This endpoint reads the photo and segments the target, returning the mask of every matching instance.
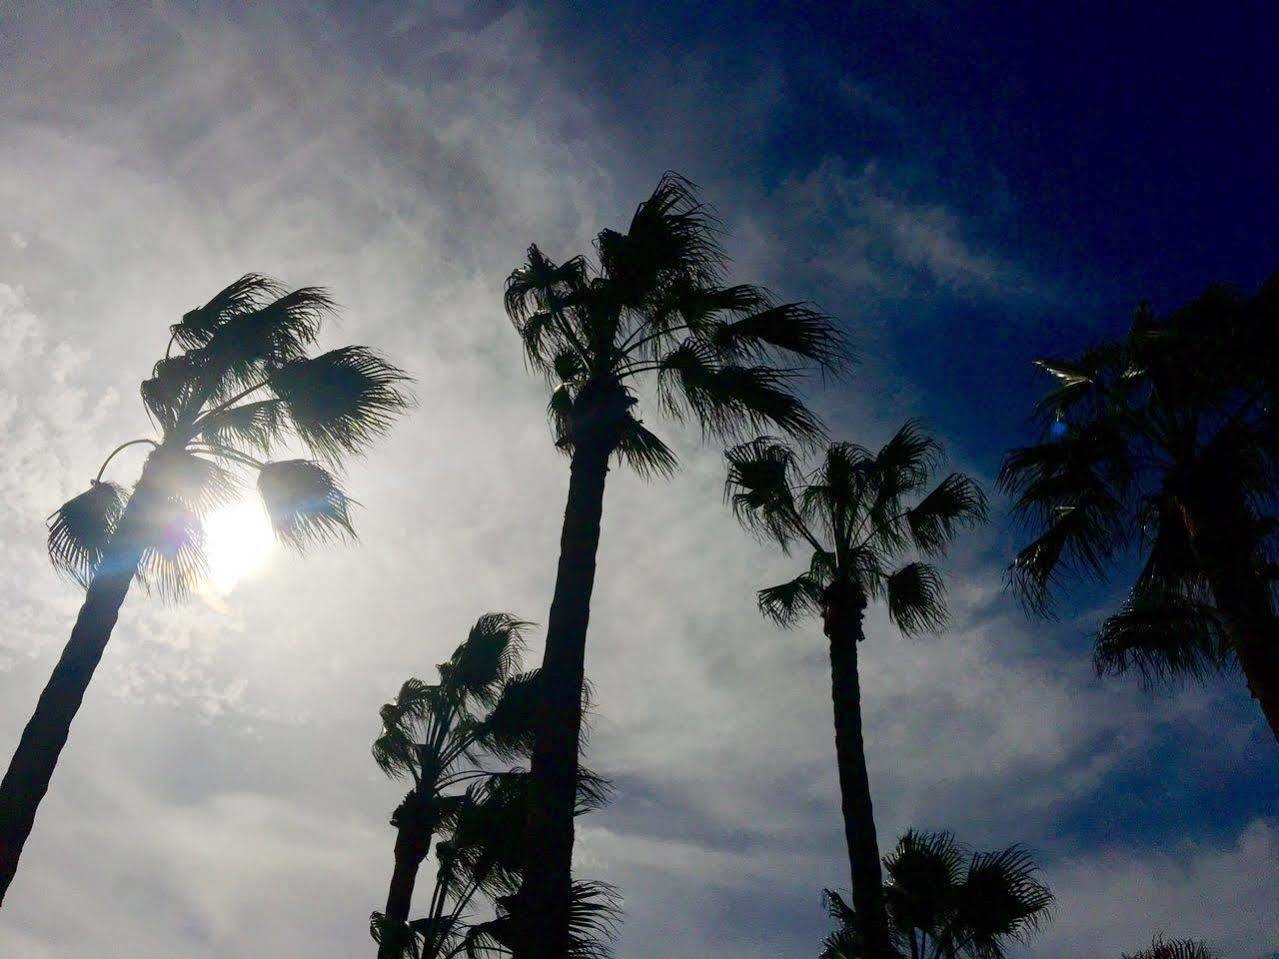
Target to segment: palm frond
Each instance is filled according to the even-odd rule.
[[[796,454],[791,448],[769,436],[761,436],[726,450],[728,469],[725,485],[725,497],[739,522],[759,538],[776,540],[785,550],[799,533],[797,526],[799,519],[792,490],[798,481]]]
[[[269,386],[284,403],[295,430],[316,456],[330,463],[338,462],[346,454],[362,452],[374,439],[387,431],[396,417],[408,407],[410,399],[403,385],[410,379],[404,372],[364,346],[347,346],[315,357],[288,361],[272,373]]]
[[[178,504],[196,516],[204,516],[216,509],[234,502],[241,496],[241,484],[234,474],[211,460],[184,449],[162,447],[151,454],[147,466],[148,482],[159,495]]]
[[[757,360],[774,360],[786,357],[802,357],[831,372],[840,372],[851,360],[851,351],[834,321],[828,314],[802,303],[788,303],[777,305],[767,305],[762,309],[728,322],[721,322],[709,333],[709,338],[721,356],[730,361]]]
[[[285,460],[265,464],[258,474],[258,488],[276,536],[281,542],[299,552],[316,543],[331,539],[355,539],[355,534],[350,518],[350,508],[353,503],[338,486],[334,477],[318,463],[306,460]]]
[[[250,273],[241,277],[218,293],[207,303],[186,313],[180,322],[170,327],[174,342],[186,351],[205,346],[215,331],[232,317],[256,310],[266,302],[279,298],[286,290],[278,281],[262,275]]]
[[[180,416],[198,401],[207,369],[207,358],[202,352],[163,358],[153,366],[152,375],[140,385],[140,395],[148,412],[163,429],[172,430]]]
[[[453,694],[462,698],[472,698],[487,706],[492,706],[498,699],[504,682],[511,674],[523,646],[524,631],[532,625],[507,613],[490,612],[480,617],[469,632],[466,640],[456,648],[448,662],[439,667],[442,686]]]
[[[909,419],[874,456],[874,465],[877,492],[886,499],[899,497],[919,489],[927,481],[941,454],[941,448],[937,441],[925,431],[918,420]]]
[[[906,511],[906,521],[913,544],[927,555],[936,555],[944,551],[960,530],[985,521],[988,513],[986,497],[980,487],[966,475],[953,473],[946,477],[915,506]]]
[[[893,851],[884,861],[886,877],[885,890],[886,905],[897,931],[913,930],[942,931],[951,920],[956,906],[957,893],[965,879],[966,851],[950,832],[924,832],[911,829],[901,837]]]
[[[996,852],[973,854],[963,886],[959,923],[965,930],[970,949],[983,957],[1001,959],[1005,955],[1004,940],[1024,942],[1049,918],[1055,896],[1038,877],[1038,867],[1024,847],[1014,845]]]
[[[55,568],[86,589],[106,553],[108,545],[128,503],[128,493],[118,484],[94,480],[89,489],[65,503],[49,517],[47,544],[50,559]]]
[[[201,418],[197,438],[217,446],[239,451],[248,451],[268,455],[286,435],[288,426],[284,404],[277,397],[233,406],[214,411]]]
[[[1149,947],[1132,954],[1124,953],[1121,959],[1220,959],[1220,956],[1216,953],[1204,942],[1190,939],[1165,938],[1161,936],[1155,936]]]
[[[1233,658],[1230,630],[1218,612],[1212,607],[1169,591],[1148,589],[1135,591],[1119,611],[1105,620],[1097,634],[1094,650],[1094,665],[1099,674],[1118,674],[1137,671],[1147,687],[1170,684],[1182,678],[1200,681],[1226,667]]]
[[[817,613],[821,610],[822,583],[810,573],[803,573],[790,581],[760,590],[757,595],[759,609],[763,614],[783,627],[791,627],[803,616]]]
[[[824,939],[819,959],[862,959],[866,955],[860,934],[858,917],[852,908],[835,890],[825,889],[822,899],[830,918],[837,923],[837,928]]]
[[[509,676],[502,685],[496,700],[486,715],[479,720],[473,733],[478,746],[500,759],[508,761],[527,758],[531,753],[534,742],[534,724],[538,702],[538,670]]]
[[[620,924],[622,898],[614,886],[606,882],[574,880],[572,885],[569,920],[570,945],[566,955],[567,959],[607,959],[611,954],[611,944],[616,940]]]
[[[256,387],[283,365],[300,360],[317,339],[323,318],[336,310],[328,292],[320,288],[306,287],[289,292],[252,310],[235,314],[222,323],[199,352],[216,380],[211,396],[215,399],[227,399],[234,393]]]
[[[208,566],[204,549],[205,531],[199,515],[188,504],[148,492],[135,492],[134,497],[139,497],[139,528],[146,544],[138,570],[138,581],[147,591],[169,600],[182,600],[207,578]]]
[[[617,442],[616,455],[643,478],[669,478],[675,473],[678,463],[676,456],[665,443],[629,412],[622,420]]]
[[[935,567],[921,562],[912,562],[901,567],[885,577],[884,586],[890,619],[907,635],[938,629],[946,623],[948,617],[944,583]]]

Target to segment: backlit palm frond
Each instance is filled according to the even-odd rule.
[[[1149,947],[1132,954],[1124,953],[1121,959],[1220,959],[1220,955],[1216,954],[1205,942],[1188,939],[1168,939],[1161,936],[1155,936]]]
[[[927,481],[941,454],[941,447],[935,439],[924,431],[919,421],[912,419],[906,422],[874,456],[875,484],[878,496],[886,500],[894,500],[920,489]]]
[[[247,452],[268,455],[286,437],[288,426],[284,404],[277,398],[244,403],[209,413],[200,420],[201,426],[196,438],[207,443],[239,452]]]
[[[824,939],[819,959],[864,959],[865,954],[858,928],[859,920],[851,906],[835,890],[827,889],[823,891],[823,903],[831,919],[836,922],[837,928]]]
[[[675,455],[665,443],[629,412],[622,420],[615,454],[643,478],[663,477],[668,479],[675,473],[678,463]]]
[[[456,648],[449,661],[439,667],[442,686],[460,698],[472,698],[487,706],[492,706],[500,695],[503,683],[512,673],[522,649],[524,632],[532,625],[507,613],[492,612],[482,615],[471,629],[466,640]]]
[[[801,488],[799,499],[800,512],[808,522],[822,531],[832,543],[842,537],[848,546],[853,531],[850,527],[863,517],[873,498],[874,457],[866,448],[854,443],[838,442],[828,446],[819,464]]]
[[[235,475],[215,462],[186,450],[161,447],[150,455],[147,471],[148,481],[159,495],[178,504],[197,516],[205,516],[213,510],[236,501],[242,493],[241,484]]]
[[[534,670],[508,677],[502,685],[496,700],[486,715],[476,724],[474,735],[478,746],[500,759],[507,761],[526,758],[530,755],[534,742],[534,723],[538,702],[538,671]]]
[[[945,929],[953,917],[957,904],[957,893],[965,879],[966,851],[950,832],[928,832],[909,830],[898,842],[892,853],[884,859],[886,905],[897,931],[910,930],[940,931]]]
[[[217,375],[217,384],[212,396],[216,399],[226,399],[234,393],[256,387],[283,365],[303,358],[318,336],[323,318],[336,309],[329,295],[324,289],[308,287],[291,291],[253,310],[236,314],[220,326],[201,351]]]
[[[1199,681],[1227,666],[1233,657],[1229,627],[1213,607],[1171,592],[1148,589],[1135,591],[1118,613],[1107,618],[1097,634],[1094,651],[1094,664],[1099,674],[1139,673],[1147,688],[1173,683],[1182,678]]]
[[[569,921],[569,946],[565,959],[609,959],[620,927],[622,898],[614,886],[606,882],[574,880],[572,886]]]
[[[968,951],[982,959],[1004,959],[1006,941],[1025,942],[1049,917],[1055,896],[1038,877],[1038,868],[1026,850],[1015,844],[1002,851],[973,854],[963,886],[957,923],[964,931]]]
[[[419,771],[419,750],[410,733],[411,727],[406,724],[394,704],[385,704],[381,711],[383,726],[371,749],[372,755],[379,768],[389,777],[399,779],[415,776]]]
[[[757,595],[759,609],[763,614],[783,627],[790,627],[803,617],[820,611],[822,603],[822,583],[810,573],[804,573],[790,581],[760,590]]]
[[[508,276],[504,291],[504,305],[507,315],[523,334],[527,320],[539,313],[551,314],[560,309],[571,292],[584,281],[586,267],[582,257],[575,257],[560,266],[551,260],[534,244],[528,248],[525,261]]]
[[[409,376],[368,348],[348,346],[311,358],[291,360],[273,372],[270,379],[270,387],[283,402],[296,432],[317,457],[331,463],[337,462],[346,454],[362,452],[374,439],[387,431],[396,417],[407,408],[411,400],[404,387]]]
[[[724,495],[739,522],[759,538],[776,540],[785,550],[800,532],[797,526],[801,521],[796,508],[793,489],[799,480],[796,454],[789,446],[769,436],[761,436],[726,450],[728,466]]]
[[[935,567],[921,562],[911,562],[888,574],[884,581],[889,617],[904,634],[911,635],[940,628],[948,620],[944,583]]]
[[[147,544],[138,569],[138,580],[147,591],[169,600],[184,599],[207,578],[208,566],[204,549],[205,531],[199,515],[188,505],[178,500],[135,491],[135,497],[142,496],[139,512],[139,526]]]
[[[785,303],[764,308],[734,320],[719,323],[711,332],[709,338],[719,354],[728,361],[769,360],[798,357],[811,361],[827,371],[838,372],[851,361],[851,352],[836,323],[828,314],[802,303]]]
[[[276,536],[281,542],[299,552],[316,543],[331,539],[347,540],[356,538],[350,517],[350,508],[353,503],[338,486],[334,477],[319,464],[306,460],[285,460],[265,464],[258,474],[258,489]]]
[[[917,504],[906,512],[906,523],[913,545],[927,555],[937,555],[943,552],[961,529],[968,528],[985,521],[988,513],[987,500],[981,488],[967,476],[953,472],[945,478]]]
[[[572,421],[575,399],[572,387],[567,384],[560,384],[552,392],[547,409],[547,415],[556,447],[562,452],[570,456],[573,450]]]
[[[720,364],[709,347],[689,340],[668,353],[659,363],[659,397],[666,412],[679,419],[694,417],[707,434],[730,439],[774,427],[801,442],[813,442],[822,435],[822,426],[793,392],[793,372],[764,366],[749,367],[732,364]]]
[[[208,303],[185,314],[180,322],[170,327],[174,342],[186,351],[205,346],[216,330],[234,316],[252,311],[284,294],[285,288],[275,280],[258,274],[249,273],[243,276],[215,295]]]
[[[154,365],[151,377],[141,383],[140,394],[145,407],[156,423],[166,430],[172,429],[183,414],[199,400],[207,369],[206,357],[201,353],[192,353],[163,358]]]
[[[93,481],[89,489],[66,502],[49,517],[47,543],[50,560],[56,568],[81,586],[87,588],[106,551],[107,546],[128,504],[128,493],[120,486],[111,482]]]

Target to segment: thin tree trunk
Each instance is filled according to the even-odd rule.
[[[400,941],[400,932],[408,923],[416,880],[421,864],[428,854],[433,831],[402,824],[398,829],[394,853],[394,865],[388,893],[384,916],[394,924],[395,935],[384,937],[378,948],[378,959],[402,959],[404,942]]]
[[[857,645],[862,636],[862,619],[865,603],[861,596],[832,597],[826,616],[826,632],[829,639],[836,748],[845,832],[850,868],[854,909],[868,959],[881,959],[892,956],[884,899],[880,859],[863,742]]]
[[[530,802],[527,833],[527,862],[519,899],[519,935],[516,947],[516,959],[562,959],[568,947],[572,876],[571,872],[586,641],[610,446],[597,440],[580,445],[573,454],[554,594],[549,616],[544,657],[541,668],[530,781]]]
[[[141,482],[121,519],[113,544],[92,580],[70,638],[37,703],[36,710],[26,726],[0,786],[0,906],[16,872],[18,862],[75,717],[109,639],[143,553],[138,536],[130,536],[142,507]]]

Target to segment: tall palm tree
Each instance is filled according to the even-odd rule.
[[[687,180],[668,173],[636,211],[625,234],[604,229],[595,241],[596,263],[579,256],[557,265],[534,246],[506,282],[505,308],[522,340],[529,364],[554,385],[548,410],[558,448],[570,456],[570,475],[554,595],[549,616],[532,766],[533,792],[529,823],[531,842],[528,872],[522,893],[539,926],[521,950],[522,959],[561,959],[567,944],[573,834],[572,814],[587,631],[606,476],[613,457],[646,475],[670,474],[677,465],[672,451],[639,419],[634,385],[645,379],[655,386],[659,406],[670,416],[695,419],[709,435],[727,436],[771,426],[806,441],[821,435],[818,423],[793,392],[797,362],[837,369],[847,357],[843,341],[830,317],[801,303],[779,303],[758,286],[722,284],[726,262],[713,221]]]
[[[1279,483],[1279,406],[1275,385],[1279,283],[1277,276],[1250,302],[1218,286],[1164,319],[1141,307],[1127,336],[1090,348],[1075,358],[1038,361],[1057,383],[1037,408],[1044,429],[1040,442],[1008,453],[999,479],[1034,538],[1018,554],[1011,568],[1013,585],[1032,612],[1051,613],[1053,593],[1069,576],[1104,578],[1133,559],[1139,567],[1124,605],[1104,622],[1096,636],[1095,663],[1099,672],[1139,671],[1148,684],[1193,677],[1237,663],[1279,741],[1279,621],[1275,600]]]
[[[393,870],[385,911],[372,913],[370,929],[378,945],[379,959],[434,959],[497,946],[508,922],[471,923],[468,915],[479,898],[504,903],[517,889],[524,858],[524,822],[527,816],[528,774],[524,769],[502,767],[502,763],[526,758],[531,748],[536,672],[518,672],[525,623],[503,612],[482,615],[447,662],[438,667],[439,681],[432,685],[413,678],[404,683],[395,700],[380,709],[383,729],[373,746],[374,760],[391,777],[410,781],[410,789],[390,819],[397,832]],[[419,871],[436,838],[438,871],[425,917],[410,919],[411,902]],[[576,808],[579,814],[604,804],[608,785],[584,769],[580,771]],[[585,915],[598,915],[600,885],[583,889],[576,908]],[[597,941],[582,931],[581,947]]]
[[[315,287],[288,291],[274,280],[250,273],[171,326],[169,348],[140,388],[143,402],[157,429],[156,438],[133,439],[111,451],[87,489],[50,516],[48,547],[53,563],[87,591],[70,638],[23,733],[0,787],[0,901],[9,885],[70,728],[135,576],[147,590],[169,598],[185,595],[205,572],[202,516],[241,495],[243,479],[252,474],[278,539],[298,551],[323,538],[353,538],[349,500],[329,469],[382,434],[408,403],[404,373],[365,347],[349,346],[312,356],[323,319],[335,309],[326,291]],[[139,479],[131,491],[102,477],[118,453],[136,444],[151,447]],[[267,460],[273,449],[292,437],[301,441],[317,459]]]
[[[1161,936],[1155,936],[1149,947],[1132,954],[1123,954],[1121,959],[1220,959],[1220,957],[1203,942],[1189,939],[1166,939]]]
[[[908,831],[883,863],[888,877],[886,899],[894,954],[913,959],[1003,959],[1009,944],[1026,942],[1049,917],[1054,898],[1047,886],[1037,878],[1038,868],[1025,850],[1015,845],[996,852],[970,853],[948,832],[931,833]],[[826,939],[820,959],[858,959],[876,954],[865,948],[862,917],[835,892],[827,889],[825,896],[830,915],[840,927]]]
[[[978,486],[963,474],[951,473],[929,490],[940,453],[939,445],[911,420],[877,452],[849,443],[833,443],[815,468],[805,473],[795,449],[766,436],[729,449],[726,495],[741,523],[764,540],[777,541],[786,552],[794,545],[812,551],[808,569],[788,582],[758,592],[760,611],[783,626],[791,626],[808,613],[821,613],[829,644],[836,747],[843,814],[854,901],[871,956],[890,954],[879,855],[864,751],[858,668],[858,643],[864,639],[863,614],[870,599],[884,599],[890,619],[905,633],[913,634],[940,626],[946,619],[945,589],[936,568],[916,559],[893,568],[904,553],[941,556],[960,529],[984,520],[987,502]]]

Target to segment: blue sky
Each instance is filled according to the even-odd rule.
[[[543,386],[528,376],[500,311],[500,283],[531,241],[562,257],[584,250],[599,227],[620,225],[665,168],[690,175],[723,217],[738,276],[820,304],[848,324],[864,360],[846,384],[811,385],[835,435],[874,445],[914,414],[944,437],[952,463],[989,483],[1005,448],[1029,437],[1026,416],[1042,384],[1028,361],[1122,329],[1137,300],[1171,307],[1216,279],[1252,289],[1272,270],[1279,132],[1268,121],[1279,80],[1269,43],[1279,23],[1260,6],[1073,5],[1068,12],[954,4],[493,4],[486,13],[447,3],[273,6],[91,5],[63,17],[32,5],[0,8],[0,330],[10,344],[0,385],[0,552],[10,573],[0,591],[0,743],[14,740],[66,635],[77,597],[46,568],[41,519],[95,470],[102,453],[146,427],[135,393],[173,318],[249,268],[332,287],[347,315],[333,337],[383,347],[418,375],[422,407],[348,479],[363,509],[358,551],[330,550],[304,562],[276,554],[258,578],[180,609],[131,597],[0,920],[0,954],[61,957],[106,939],[133,956],[353,955],[369,948],[363,923],[383,895],[391,838],[384,822],[398,795],[366,757],[379,705],[408,674],[427,674],[479,613],[496,608],[545,619],[566,473],[545,435]],[[875,613],[864,658],[869,762],[884,846],[907,827],[950,828],[977,847],[1027,842],[1061,900],[1055,920],[1026,956],[1115,957],[1158,932],[1206,937],[1230,957],[1257,959],[1279,948],[1279,755],[1236,675],[1166,696],[1091,674],[1088,635],[1116,594],[1102,587],[1078,590],[1054,624],[1027,620],[1001,586],[1017,535],[1000,510],[947,563],[955,623],[941,635],[905,642]],[[754,614],[752,590],[784,576],[789,564],[740,534],[720,504],[721,458],[691,431],[664,426],[686,469],[667,485],[611,477],[588,666],[598,695],[590,762],[619,785],[615,805],[582,824],[578,872],[618,883],[627,900],[622,959],[812,955],[826,928],[819,892],[844,878],[823,644],[815,627],[780,634]]]

